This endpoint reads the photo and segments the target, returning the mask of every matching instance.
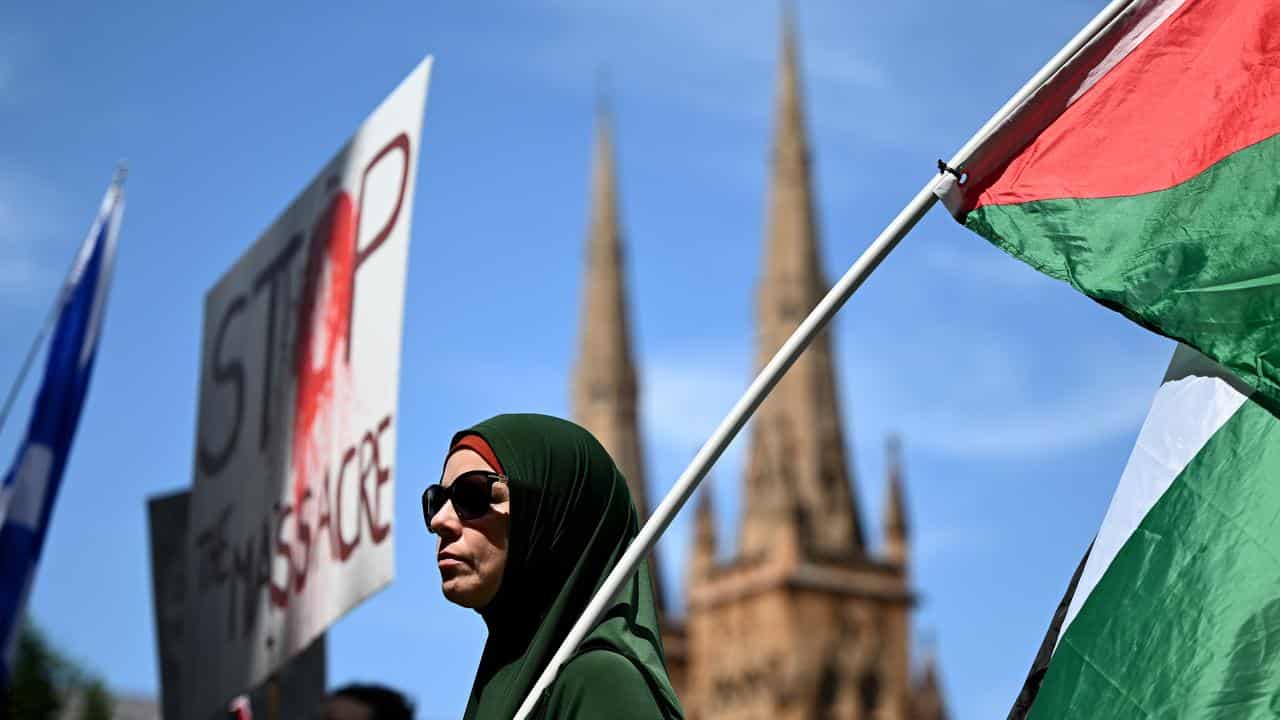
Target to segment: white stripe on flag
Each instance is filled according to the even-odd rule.
[[[93,355],[99,337],[114,266],[117,237],[124,207],[124,192],[121,186],[113,184],[104,203],[104,207],[109,201],[111,205],[106,215],[100,221],[105,224],[106,234],[101,256],[101,266],[96,283],[94,299],[91,307],[89,324],[82,346],[78,364],[83,369]]]
[[[1244,385],[1204,356],[1184,346],[1179,346],[1171,363],[1170,372],[1158,390],[1093,545],[1058,636],[1060,640],[1113,560],[1147,514],[1176,478],[1208,441],[1245,402],[1247,394],[1239,389]]]
[[[31,443],[26,447],[17,470],[8,512],[4,518],[4,524],[11,524],[25,527],[33,532],[38,527],[49,483],[53,460],[53,453],[49,447],[36,443]]]

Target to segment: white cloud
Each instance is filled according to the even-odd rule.
[[[748,363],[724,350],[686,347],[680,353],[666,353],[646,358],[640,369],[643,381],[642,416],[643,432],[652,462],[648,466],[650,501],[654,505],[670,488],[744,391],[750,378]],[[745,427],[713,467],[701,491],[712,491],[717,518],[717,530],[721,552],[727,552],[736,542],[739,501],[738,493],[743,469],[743,452],[750,429]],[[664,575],[668,583],[668,599],[677,600],[671,593],[683,587],[682,574],[688,555],[694,499],[677,516],[660,544]]]
[[[890,382],[867,386],[875,396],[854,406],[888,419],[911,438],[912,445],[956,457],[1013,459],[1085,449],[1136,431],[1145,416],[1168,358],[1167,341],[1158,340],[1139,346],[1105,345],[1054,351],[1008,338],[965,335],[966,328],[934,328],[928,343],[933,348],[946,348],[945,361],[930,360],[927,367],[911,367],[917,356],[905,341],[893,367],[863,367],[853,370],[861,376],[887,378]],[[899,384],[910,377],[911,386]]]
[[[660,447],[675,449],[697,449],[706,441],[746,388],[749,380],[745,362],[724,357],[724,353],[708,352],[691,349],[678,355],[660,356],[641,367],[643,380],[642,417],[648,437]]]
[[[955,558],[961,553],[980,555],[985,553],[998,539],[997,534],[990,528],[928,526],[920,529],[913,540],[913,556],[917,562],[929,561],[935,558]]]
[[[995,405],[978,410],[972,404],[965,409],[943,408],[911,414],[903,424],[912,428],[912,436],[916,444],[957,456],[980,457],[1005,457],[1037,455],[1086,448],[1136,430],[1145,416],[1154,387],[1104,383],[1080,388],[1080,392],[1065,398],[1053,398],[1044,402],[1016,403],[1002,407]]]
[[[876,421],[869,425],[893,427],[909,436],[913,446],[956,457],[1014,459],[1088,448],[1136,431],[1144,418],[1168,356],[1162,340],[1140,347],[1081,347],[1064,357],[1044,354],[1034,343],[970,333],[966,328],[933,327],[917,338],[929,351],[916,352],[911,338],[898,338],[898,349],[879,366],[844,363],[837,381],[844,390],[843,406]],[[746,358],[706,348],[657,356],[641,367],[644,379],[643,418],[647,438],[656,452],[692,454],[706,440],[752,379]],[[736,469],[740,464],[742,437],[720,466]],[[945,365],[912,366],[916,363],[937,363],[937,348],[946,348]],[[874,383],[854,382],[854,378],[881,378]],[[846,418],[846,427],[854,427],[853,418]]]

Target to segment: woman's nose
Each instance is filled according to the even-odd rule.
[[[428,526],[431,532],[446,538],[452,538],[458,536],[461,531],[461,524],[450,499],[441,508],[431,519]]]

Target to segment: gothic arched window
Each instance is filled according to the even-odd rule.
[[[877,708],[879,704],[880,686],[880,682],[877,675],[873,672],[868,672],[862,676],[859,685],[859,695],[863,717],[870,717]]]

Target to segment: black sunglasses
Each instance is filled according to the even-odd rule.
[[[506,481],[506,477],[500,474],[481,470],[472,470],[458,475],[450,486],[446,487],[438,483],[428,486],[424,491],[422,497],[423,516],[429,532],[433,532],[430,525],[432,519],[443,507],[447,502],[452,501],[455,512],[462,521],[474,520],[486,514],[491,508],[493,483]]]

